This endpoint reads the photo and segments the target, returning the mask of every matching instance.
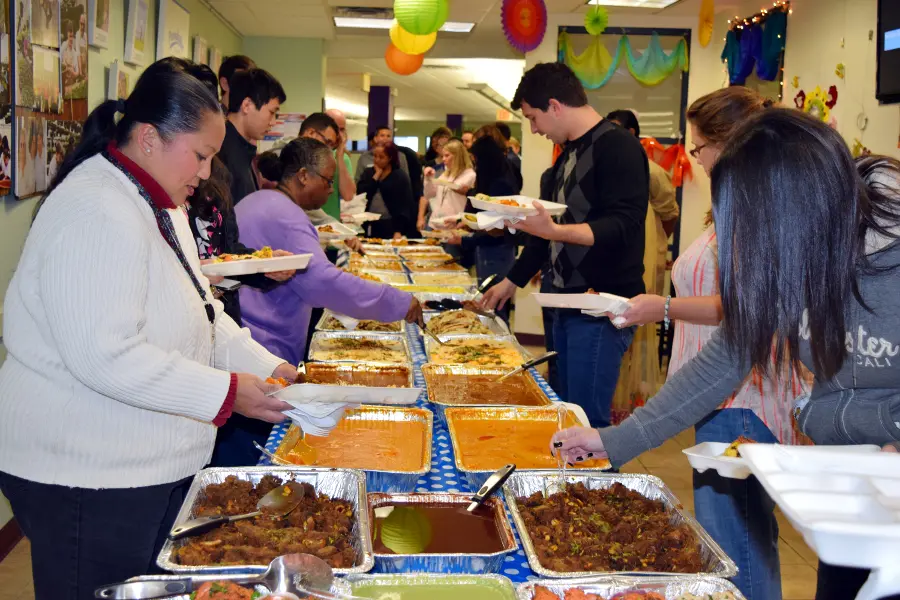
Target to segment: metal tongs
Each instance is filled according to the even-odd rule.
[[[480,506],[497,490],[501,487],[515,470],[516,468],[515,464],[507,464],[489,477],[478,491],[472,498],[470,504],[467,508],[467,512],[472,512]]]
[[[370,256],[369,258],[368,254],[361,248],[355,251],[363,258],[370,263],[373,267],[377,268],[377,264]]]
[[[419,325],[421,330],[438,344],[441,345],[446,345],[436,334],[432,332],[427,328],[427,324],[423,322]]]
[[[534,359],[527,361],[518,367],[495,380],[495,383],[499,383],[512,376],[525,371],[530,368],[548,361],[558,355],[558,353],[554,351],[550,351]]]

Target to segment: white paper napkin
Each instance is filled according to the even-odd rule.
[[[476,214],[478,229],[485,230],[499,228],[503,228],[506,221],[513,225],[525,219],[525,216],[505,214],[491,211],[483,211]],[[510,231],[515,232],[516,229],[510,228]]]
[[[358,194],[349,201],[340,200],[340,213],[345,214],[352,215],[364,212],[367,202],[367,196],[364,194]]]
[[[354,404],[338,404],[310,402],[283,412],[307,434],[319,436],[327,436],[337,425],[346,410],[358,406]]]
[[[624,325],[627,320],[621,316],[630,306],[629,304],[625,303],[614,304],[608,311],[582,310],[582,314],[594,317],[606,317],[608,312],[616,316],[611,321],[615,326],[620,327]]]
[[[339,322],[344,326],[346,330],[351,331],[356,329],[360,321],[348,316],[335,313],[331,313],[338,322]]]

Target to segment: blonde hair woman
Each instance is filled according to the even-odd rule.
[[[442,148],[442,158],[445,169],[439,178],[435,179],[435,170],[427,166],[424,171],[425,178],[424,199],[420,202],[417,226],[419,230],[425,229],[425,216],[429,205],[431,210],[430,226],[434,229],[445,229],[453,225],[457,219],[449,219],[465,211],[467,194],[475,184],[476,176],[469,153],[461,141],[451,140]]]

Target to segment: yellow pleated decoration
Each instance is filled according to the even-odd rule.
[[[715,14],[714,0],[702,0],[699,16],[698,30],[700,47],[705,47],[710,43],[713,34]]]
[[[432,48],[436,41],[437,32],[433,32],[425,35],[416,35],[409,32],[404,29],[395,21],[390,30],[390,38],[395,47],[406,54],[415,55],[423,54]]]

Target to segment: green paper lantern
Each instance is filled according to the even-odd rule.
[[[599,36],[607,28],[609,19],[606,7],[599,5],[591,6],[585,16],[584,24],[585,28],[590,35]]]
[[[447,0],[395,0],[394,7],[394,16],[402,28],[413,35],[426,35],[438,31],[448,17],[449,8]]]

